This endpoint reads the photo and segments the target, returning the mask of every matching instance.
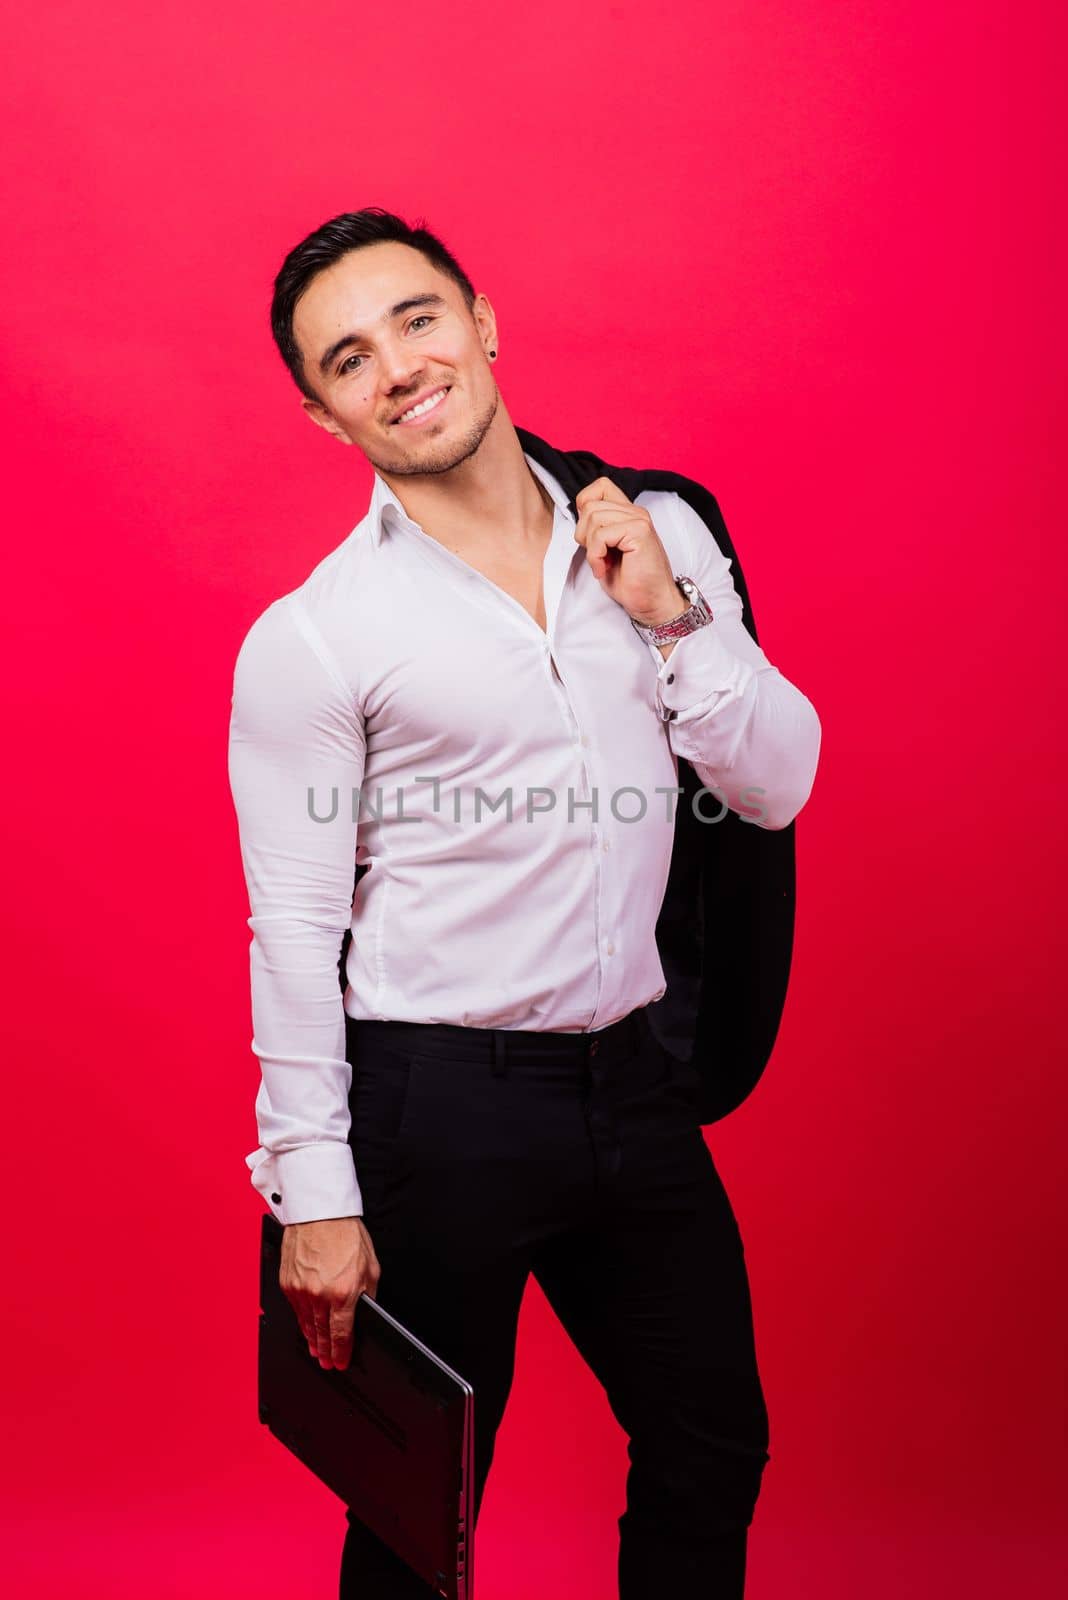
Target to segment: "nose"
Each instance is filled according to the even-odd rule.
[[[381,359],[381,367],[384,385],[388,393],[395,389],[406,390],[412,387],[425,366],[424,359],[398,341],[392,341],[383,348]]]

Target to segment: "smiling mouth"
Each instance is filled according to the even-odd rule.
[[[409,425],[420,422],[434,413],[444,401],[452,386],[443,386],[413,411],[409,411],[394,419],[392,425]]]

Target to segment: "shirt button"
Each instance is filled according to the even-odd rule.
[[[615,948],[614,944],[612,942],[608,942],[606,946],[606,950],[608,955],[610,956],[614,954]]]
[[[674,672],[668,674],[666,680],[667,683],[670,684],[674,682]]]
[[[606,838],[603,842],[603,849],[606,853],[610,848],[610,841]]]
[[[280,1194],[276,1192],[272,1192],[271,1199],[273,1203],[281,1203],[282,1198]]]

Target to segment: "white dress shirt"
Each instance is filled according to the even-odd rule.
[[[351,1069],[345,1057],[344,1016],[554,1031],[599,1030],[665,993],[655,934],[673,847],[678,755],[687,758],[710,790],[700,809],[711,827],[725,803],[765,827],[783,828],[797,815],[812,790],[821,726],[811,702],[776,669],[746,631],[727,561],[697,513],[674,491],[640,494],[676,572],[694,579],[716,620],[680,640],[666,658],[639,637],[622,607],[604,592],[577,543],[565,493],[547,469],[525,456],[556,505],[544,566],[545,632],[515,598],[419,528],[377,472],[368,513],[297,589],[268,605],[245,636],[236,662],[229,741],[229,773],[250,904],[252,1044],[262,1075],[255,1108],[261,1146],[245,1158],[253,1185],[282,1224],[363,1213],[356,1161],[348,1143]],[[344,996],[338,978],[339,946],[351,926]],[[369,866],[352,895],[356,862]]]

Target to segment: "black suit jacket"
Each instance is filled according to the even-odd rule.
[[[647,1009],[659,1042],[698,1073],[697,1119],[704,1125],[725,1117],[749,1095],[767,1064],[783,1014],[792,954],[796,886],[794,821],[782,830],[767,830],[731,811],[716,823],[698,820],[691,799],[702,786],[690,763],[680,756],[675,833],[668,881],[655,934],[667,984],[665,996]],[[687,501],[706,524],[724,555],[732,561],[732,578],[743,605],[743,623],[755,641],[759,641],[743,572],[714,496],[695,480],[671,471],[613,466],[590,451],[557,449],[527,430],[516,428],[522,449],[554,475],[566,494],[577,521],[576,494],[596,477],[607,476],[633,501],[644,490],[674,491]],[[351,934],[345,934],[338,971],[344,988],[344,960]],[[704,811],[712,815],[722,807],[706,800]],[[357,883],[366,867],[356,867]]]

